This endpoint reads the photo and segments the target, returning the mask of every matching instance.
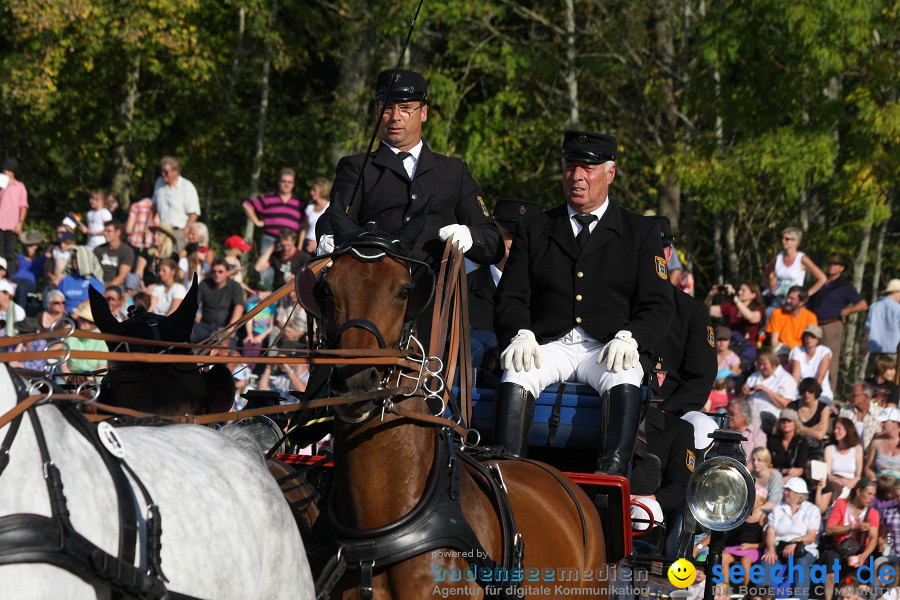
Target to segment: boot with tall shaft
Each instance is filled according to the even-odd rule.
[[[623,476],[627,476],[628,470],[633,458],[637,434],[639,428],[642,399],[641,389],[637,386],[629,384],[619,384],[608,391],[605,403],[603,428],[605,432],[602,441],[597,473]]]
[[[500,446],[515,456],[526,457],[527,453],[531,428],[534,415],[535,398],[531,393],[518,384],[506,382],[499,385],[494,399],[493,436],[493,442],[495,446]]]

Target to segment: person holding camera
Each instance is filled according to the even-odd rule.
[[[764,309],[759,286],[755,283],[747,281],[743,281],[736,291],[730,284],[723,284],[715,286],[711,289],[705,301],[710,310],[710,317],[723,319],[726,325],[743,336],[750,344],[757,344],[759,330],[763,319]]]
[[[254,268],[260,274],[271,268],[275,274],[272,280],[272,287],[275,291],[283,286],[287,277],[295,275],[311,256],[298,249],[296,231],[284,227],[280,232],[277,243],[266,248],[258,258]]]

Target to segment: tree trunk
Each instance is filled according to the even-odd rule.
[[[242,6],[238,12],[238,31],[236,44],[224,100],[221,108],[222,118],[219,132],[220,140],[218,147],[218,153],[221,158],[227,135],[227,129],[232,112],[232,105],[238,73],[246,27],[246,9]],[[213,169],[208,183],[205,200],[205,208],[206,214],[211,214],[211,202],[214,195],[217,181],[216,169]],[[223,161],[217,160],[215,163],[219,164]]]
[[[880,296],[880,291],[881,287],[880,280],[882,270],[884,243],[887,234],[887,230],[891,219],[886,217],[879,228],[879,231],[876,249],[874,269],[872,283],[872,291],[870,305],[876,301]],[[886,207],[889,215],[891,214],[892,197],[889,195],[886,203]]]
[[[258,116],[256,147],[254,155],[250,186],[250,197],[258,195],[261,165],[264,149],[265,130],[269,100],[269,76],[271,67],[272,51],[271,45],[267,45],[263,65],[261,87],[261,95]],[[247,218],[244,233],[244,239],[249,240],[253,238],[254,225],[251,220]],[[274,23],[277,17],[278,5],[276,0],[271,7],[270,23]]]
[[[345,37],[347,44],[341,64],[336,96],[338,100],[337,106],[346,106],[345,121],[346,127],[342,128],[342,135],[334,136],[330,149],[330,164],[335,165],[345,154],[364,151],[364,147],[354,142],[364,135],[367,144],[370,136],[374,113],[369,102],[372,96],[372,83],[370,79],[374,54],[378,48],[376,32],[377,24],[374,18],[370,2],[358,2],[355,10],[344,23],[347,33]],[[395,65],[397,57],[395,51],[391,57],[382,56],[385,65]]]
[[[659,90],[658,108],[661,125],[658,137],[660,156],[670,150],[675,139],[679,120],[675,89],[675,74],[678,69],[675,60],[675,37],[676,17],[672,0],[658,0],[655,8],[654,49],[661,75]],[[672,223],[673,231],[678,235],[681,209],[681,187],[679,181],[668,172],[664,172],[659,183],[659,213],[669,218]]]
[[[713,252],[715,264],[715,282],[719,284],[723,283],[722,236],[722,216],[720,212],[716,212],[713,216]]]
[[[860,342],[857,338],[859,312],[848,317],[843,344],[841,365],[843,373],[856,373],[855,380],[864,378],[866,363],[866,352],[860,352]],[[866,262],[868,255],[872,232],[876,201],[872,200],[867,208],[863,223],[861,243],[853,264],[854,271],[853,278],[853,285],[858,290],[862,289]],[[856,369],[851,367],[856,363]],[[839,390],[834,390],[837,395]]]
[[[566,128],[573,129],[580,129],[580,122],[577,73],[576,62],[576,45],[575,40],[576,32],[574,0],[565,0],[566,16],[566,68],[564,77],[567,87],[569,107],[569,117]]]
[[[727,258],[726,278],[737,290],[741,282],[741,270],[740,270],[736,239],[735,215],[730,212],[725,215],[726,224],[725,227],[725,238]]]
[[[139,53],[134,53],[129,57],[123,89],[122,99],[117,108],[117,115],[118,125],[113,150],[113,160],[115,167],[111,187],[112,191],[119,199],[121,207],[127,210],[130,205],[130,194],[132,182],[132,165],[129,154],[135,108],[139,93],[138,86],[140,77],[141,57]]]

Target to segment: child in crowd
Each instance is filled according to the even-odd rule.
[[[97,189],[90,192],[89,202],[92,209],[87,212],[86,220],[86,224],[80,225],[82,233],[89,235],[85,245],[91,250],[107,242],[103,233],[105,223],[112,220],[112,213],[105,207],[106,197],[104,190]]]
[[[713,390],[710,393],[706,404],[703,409],[704,412],[727,412],[727,407],[731,398],[728,392],[728,379],[734,374],[728,368],[722,368],[717,374]]]
[[[246,335],[243,343],[244,349],[243,354],[247,357],[256,357],[260,355],[262,349],[266,347],[268,338],[274,329],[275,305],[270,305],[245,323]],[[247,300],[245,309],[248,313],[264,300],[271,295],[271,282],[261,281],[258,293]]]
[[[728,326],[716,326],[715,333],[716,348],[718,368],[720,371],[726,369],[730,370],[733,375],[741,375],[741,364],[740,357],[730,349],[731,337],[731,330]]]

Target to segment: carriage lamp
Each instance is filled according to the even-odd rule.
[[[734,529],[742,524],[752,511],[755,498],[755,486],[753,478],[745,465],[745,456],[740,444],[742,437],[740,433],[726,430],[718,430],[709,435],[714,440],[702,461],[693,474],[689,483],[687,493],[687,503],[692,513],[700,525],[712,531],[723,532]]]

